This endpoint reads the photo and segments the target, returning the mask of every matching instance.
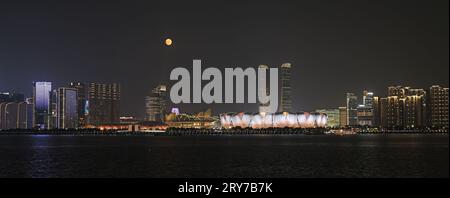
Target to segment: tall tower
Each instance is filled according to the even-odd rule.
[[[357,106],[358,108],[357,96],[353,93],[347,93],[346,98],[347,119],[347,124],[351,126],[359,125],[358,124],[357,115]]]
[[[77,128],[78,126],[78,106],[77,89],[73,88],[60,88],[57,90],[56,97],[56,109],[57,115],[56,124],[57,128],[67,129],[68,128]]]
[[[86,87],[84,83],[78,82],[71,82],[69,85],[69,87],[74,88],[77,90],[77,103],[78,121],[78,125],[81,127],[85,126],[86,122],[86,110],[87,92]]]
[[[160,85],[158,86],[152,90],[151,94],[145,98],[146,106],[146,112],[147,118],[145,118],[149,121],[153,121],[164,122],[166,111],[167,106],[166,103],[166,94],[167,90],[165,85]]]
[[[281,75],[280,79],[281,93],[280,108],[279,112],[288,112],[292,111],[291,89],[291,64],[289,63],[285,63],[281,65]]]
[[[114,83],[107,84],[99,83],[89,83],[88,92],[88,104],[89,108],[88,113],[88,123],[92,125],[98,125],[110,123],[115,123],[119,122],[120,110],[121,88],[120,84]]]
[[[373,106],[373,99],[374,95],[373,92],[370,92],[366,90],[364,90],[363,95],[363,105],[367,108],[372,108]]]
[[[33,95],[34,107],[33,111],[34,117],[33,126],[42,129],[48,129],[50,128],[51,118],[51,102],[50,104],[51,95],[52,83],[50,82],[34,82],[33,85]]]
[[[438,85],[434,85],[430,87],[430,92],[429,96],[430,100],[429,102],[430,106],[429,111],[429,118],[431,126],[436,127],[449,127],[449,88],[445,88]]]

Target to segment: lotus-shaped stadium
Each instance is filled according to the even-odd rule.
[[[272,114],[264,113],[257,113],[253,114],[247,113],[226,113],[220,115],[220,121],[223,128],[234,128],[232,127],[251,128],[257,129],[264,128],[283,128],[287,127],[294,128],[308,128],[325,127],[327,123],[328,118],[326,114],[320,113],[307,113],[309,112],[293,113],[284,112],[282,113],[276,113]]]

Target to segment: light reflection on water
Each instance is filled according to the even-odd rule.
[[[58,136],[35,135],[31,136],[0,136],[0,177],[448,177],[448,136],[430,135],[381,135],[335,136],[191,136],[182,137],[118,136]]]

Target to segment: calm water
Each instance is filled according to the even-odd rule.
[[[449,177],[449,140],[447,135],[386,135],[328,136],[194,136],[178,137],[92,136],[0,136],[0,177]]]

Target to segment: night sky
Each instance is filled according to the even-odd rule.
[[[127,1],[120,2],[95,1],[1,1],[0,6],[0,91],[15,91],[31,96],[33,81],[51,81],[58,86],[71,81],[117,82],[122,84],[122,114],[142,117],[144,113],[144,97],[149,94],[151,89],[159,84],[168,82],[171,68],[183,66],[192,69],[192,59],[202,59],[203,67],[256,67],[261,64],[277,67],[286,62],[292,63],[293,111],[308,111],[320,108],[336,108],[345,104],[345,92],[356,92],[360,97],[364,89],[374,91],[376,95],[385,96],[389,85],[402,85],[428,89],[433,84],[439,84],[447,87],[449,83],[449,23],[448,0],[438,0],[417,2],[411,1],[302,1],[200,1]],[[256,105],[217,105],[212,108],[216,114],[225,111],[257,111]],[[181,112],[203,110],[208,105],[181,105]],[[169,48],[162,44],[165,37],[174,38],[174,45]]]

